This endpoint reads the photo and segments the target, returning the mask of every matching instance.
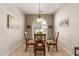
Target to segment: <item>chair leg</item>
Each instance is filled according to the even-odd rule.
[[[48,52],[50,49],[50,45],[48,45]]]
[[[76,48],[74,48],[74,53],[76,57]]]
[[[44,57],[46,52],[44,49]]]
[[[35,52],[35,57],[36,55],[36,50]]]
[[[44,51],[44,55],[45,57],[45,53]]]
[[[56,51],[58,51],[57,44],[56,46]]]
[[[27,48],[29,48],[29,45],[27,43],[26,46],[25,50],[27,51]]]
[[[27,45],[26,43],[25,51],[27,51]]]
[[[49,46],[47,41],[48,52],[49,50]]]

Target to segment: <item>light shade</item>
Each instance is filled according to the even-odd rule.
[[[37,22],[42,22],[44,20],[41,18],[37,18]]]

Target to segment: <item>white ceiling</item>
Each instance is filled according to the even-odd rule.
[[[17,6],[26,14],[38,14],[39,12],[39,3],[18,3]],[[40,13],[42,14],[53,14],[56,10],[62,6],[62,4],[60,3],[41,3],[40,6],[40,11],[44,11],[42,12]]]

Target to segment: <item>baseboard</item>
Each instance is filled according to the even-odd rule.
[[[12,49],[5,54],[4,56],[7,56],[13,51],[24,43],[24,40],[22,40],[16,47],[12,47],[14,48]]]
[[[72,56],[73,56],[73,54],[60,44],[58,45],[62,48],[68,53]]]

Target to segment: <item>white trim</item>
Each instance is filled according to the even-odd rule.
[[[4,56],[7,56],[13,51],[24,43],[24,40],[22,40],[16,47],[12,47],[14,48],[12,49],[5,54]]]
[[[73,54],[60,44],[58,45],[62,48],[68,53],[72,56],[73,56]]]

